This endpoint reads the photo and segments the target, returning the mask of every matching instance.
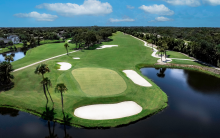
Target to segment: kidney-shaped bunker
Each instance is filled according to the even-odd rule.
[[[141,112],[142,111],[142,107],[135,102],[131,101],[127,101],[123,102],[114,104],[101,104],[91,105],[80,107],[76,109],[75,108],[74,115],[80,118],[94,120],[101,120],[116,119],[130,116],[135,115]]]

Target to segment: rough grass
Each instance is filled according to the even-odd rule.
[[[208,66],[201,64],[195,61],[184,60],[180,60],[172,59],[172,62],[169,63],[178,64],[182,64],[191,65],[195,65],[199,66],[208,67]]]
[[[60,69],[61,65],[59,64],[55,64],[54,69]]]
[[[169,59],[170,58],[175,58],[188,59],[193,59],[181,53],[173,51],[167,51],[166,53]]]
[[[86,95],[97,96],[108,96],[115,95],[121,93],[125,91],[127,87],[125,82],[121,76],[116,72],[112,70],[108,69],[100,68],[80,68],[73,70],[72,73],[74,77],[77,81],[79,84],[81,89]]]
[[[128,35],[124,35],[120,32],[118,32],[111,37],[112,41],[101,43],[104,45],[119,45],[115,47],[98,50],[88,50],[80,51],[44,62],[49,65],[51,72],[44,75],[52,81],[52,87],[48,88],[55,103],[55,107],[54,112],[56,113],[54,117],[59,122],[63,120],[62,107],[60,93],[55,93],[54,89],[57,83],[65,83],[68,89],[68,91],[63,94],[64,104],[64,110],[65,114],[72,118],[70,122],[73,125],[91,127],[114,127],[120,125],[129,123],[155,113],[163,109],[167,106],[167,96],[162,90],[149,79],[141,74],[140,70],[135,67],[138,63],[151,64],[155,64],[158,59],[151,56],[152,52],[151,48],[144,47],[144,43]],[[15,84],[14,88],[0,93],[0,106],[8,106],[40,116],[45,111],[46,101],[40,81],[42,80],[42,76],[34,74],[34,71],[37,65],[12,73],[16,79],[13,80]],[[128,87],[124,92],[116,95],[106,96],[93,96],[87,95],[83,92],[72,74],[72,70],[80,68],[104,68],[113,70],[122,77]],[[142,112],[136,115],[120,119],[106,120],[105,121],[99,120],[96,121],[92,120],[87,120],[76,117],[73,113],[77,107],[93,104],[114,103],[122,102],[124,101],[133,101],[140,105],[143,109]],[[66,52],[63,44],[60,43],[56,44],[46,44],[29,50],[27,56],[20,60],[13,62],[13,66],[16,68],[24,66],[38,61],[47,58],[61,54]],[[122,72],[122,70],[134,70],[149,82],[153,87],[143,87],[135,84]],[[72,68],[66,71],[59,71],[53,67],[58,62],[67,62],[72,64]],[[72,57],[80,57],[80,60],[73,60]],[[52,108],[52,102],[49,101],[48,107]],[[75,47],[72,44],[70,48]]]

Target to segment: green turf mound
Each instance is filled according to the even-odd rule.
[[[126,90],[127,86],[125,82],[121,76],[116,72],[112,70],[108,69],[98,68],[80,68],[72,71],[72,74],[79,84],[83,92],[87,94],[87,95],[96,96],[108,96],[118,94],[123,92]]]

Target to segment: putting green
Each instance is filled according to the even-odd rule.
[[[108,69],[98,68],[80,68],[72,71],[72,74],[79,84],[83,92],[91,96],[108,96],[118,94],[123,92],[126,90],[127,86],[125,82],[121,76],[116,72],[112,70]]]

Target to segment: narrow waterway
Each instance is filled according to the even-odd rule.
[[[146,76],[152,80],[168,95],[169,105],[165,110],[148,118],[145,118],[129,125],[116,128],[104,129],[81,129],[62,125],[58,123],[49,122],[33,115],[13,109],[0,108],[0,137],[3,138],[47,138],[56,136],[60,138],[69,136],[73,138],[113,138],[186,138],[220,138],[220,132],[219,130],[220,126],[220,79],[203,73],[180,69],[166,69],[144,68],[140,71]]]

